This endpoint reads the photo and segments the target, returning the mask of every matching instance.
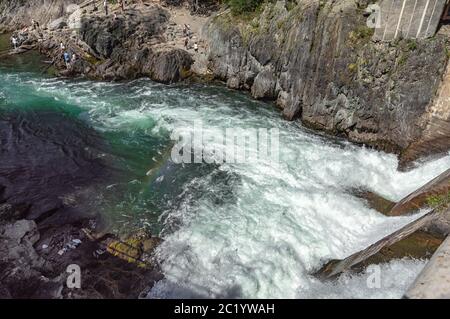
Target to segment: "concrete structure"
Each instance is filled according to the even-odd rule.
[[[436,252],[407,292],[404,298],[417,299],[450,299],[450,235],[442,244]]]
[[[374,40],[389,41],[399,38],[407,38],[416,39],[431,37],[436,33],[440,21],[447,4],[448,0],[381,0],[379,3],[377,27],[374,36]]]

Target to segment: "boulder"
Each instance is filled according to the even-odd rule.
[[[63,17],[62,17],[50,22],[47,26],[47,28],[52,31],[57,30],[59,30],[67,26],[66,19]]]
[[[187,77],[191,66],[193,62],[191,55],[185,51],[180,49],[176,49],[169,51],[161,51],[153,54],[149,62],[144,65],[143,72],[144,74],[148,74],[153,80],[163,83],[173,83],[181,80]]]
[[[272,99],[278,94],[274,91],[276,90],[276,78],[272,70],[267,69],[263,71],[257,75],[252,86],[251,91],[253,97],[259,99]]]

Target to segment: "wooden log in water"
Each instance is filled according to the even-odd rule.
[[[427,201],[430,196],[448,194],[450,191],[450,168],[417,190],[410,194],[400,201],[389,211],[387,215],[392,216],[398,216],[407,214],[419,209],[427,205]]]
[[[439,209],[435,209],[416,220],[410,223],[399,230],[385,237],[369,247],[350,256],[342,260],[333,260],[328,263],[321,269],[315,275],[323,279],[330,279],[348,270],[366,260],[377,253],[383,248],[391,246],[396,243],[416,232],[427,226],[439,217],[443,212]]]
[[[29,51],[35,48],[35,45],[29,45],[25,46],[22,46],[16,49],[8,50],[8,52],[3,54],[0,54],[0,58],[3,58],[9,56],[18,55]]]

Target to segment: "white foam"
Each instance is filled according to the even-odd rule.
[[[380,290],[371,290],[364,284],[367,274],[354,277],[342,277],[337,283],[322,283],[308,275],[329,259],[343,258],[404,225],[416,217],[385,217],[366,206],[364,202],[348,194],[345,190],[354,187],[363,187],[377,192],[393,200],[401,198],[450,167],[450,156],[428,163],[417,169],[406,173],[398,172],[396,157],[343,142],[337,144],[308,133],[296,124],[282,121],[276,111],[236,93],[227,93],[222,89],[214,89],[165,87],[142,80],[127,85],[83,82],[60,85],[61,81],[49,80],[43,83],[31,83],[38,93],[61,97],[85,110],[89,121],[99,130],[129,130],[137,127],[146,128],[153,134],[179,129],[189,134],[194,120],[202,120],[204,128],[212,134],[221,134],[226,127],[278,128],[280,132],[280,165],[264,162],[237,165],[225,164],[206,176],[195,178],[185,185],[177,208],[167,212],[160,218],[165,224],[164,241],[156,253],[166,278],[156,284],[149,297],[234,297],[267,298],[330,297],[400,297],[424,263],[409,260],[395,261],[381,267],[386,276]],[[216,202],[224,193],[224,188],[211,182],[218,170],[227,176],[238,176],[237,182],[231,184],[232,199]],[[119,90],[129,90],[125,97]],[[182,227],[173,228],[174,221]]]

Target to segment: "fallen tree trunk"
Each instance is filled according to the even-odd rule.
[[[389,211],[387,215],[392,216],[397,216],[404,215],[413,211],[424,207],[427,203],[427,201],[430,196],[446,194],[450,192],[450,168],[417,190],[410,194],[400,201]]]
[[[366,260],[370,257],[379,252],[383,248],[391,246],[396,243],[429,225],[443,213],[441,209],[434,209],[418,219],[410,223],[399,230],[387,236],[369,247],[350,256],[342,260],[333,260],[329,262],[320,270],[315,275],[320,278],[327,279],[332,278],[348,270]]]
[[[3,58],[9,56],[18,55],[29,51],[35,48],[35,46],[33,45],[28,45],[26,46],[22,46],[14,50],[15,49],[10,50],[6,53],[0,55],[0,58]]]

